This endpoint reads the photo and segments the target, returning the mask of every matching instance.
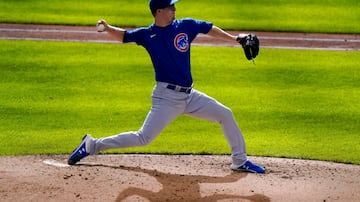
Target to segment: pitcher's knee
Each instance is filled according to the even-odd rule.
[[[144,146],[149,144],[153,141],[154,137],[146,133],[145,134],[142,130],[138,130],[140,131],[137,131],[136,135],[137,135],[141,144],[141,146]]]
[[[228,120],[232,120],[233,118],[233,114],[232,110],[228,107],[224,106],[221,111],[221,117],[220,122],[223,122]]]

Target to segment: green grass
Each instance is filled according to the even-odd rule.
[[[269,1],[265,0],[252,1],[234,0],[200,0],[194,1],[186,0],[182,0],[176,5],[178,10],[177,15],[179,18],[186,17],[192,17],[212,21],[217,25],[226,29],[281,31],[316,32],[343,33],[360,33],[360,27],[358,22],[360,21],[360,1],[356,0],[320,0],[316,1],[310,0],[297,0],[293,1],[277,0],[273,0]],[[69,1],[55,0],[51,1],[37,0],[18,0],[16,1],[0,1],[0,22],[17,23],[63,24],[78,25],[94,25],[98,19],[102,18],[107,19],[109,23],[120,26],[143,26],[152,23],[153,19],[149,11],[147,0],[124,0],[120,1],[110,0],[97,1],[93,0],[81,1]]]
[[[359,52],[282,50],[272,49],[262,49],[255,65],[245,59],[240,48],[216,47],[193,47],[192,60],[196,88],[205,92],[230,107],[233,111],[246,139],[248,154],[253,155],[314,159],[360,164],[360,103],[360,75]],[[133,45],[18,41],[10,41],[0,40],[0,155],[48,154],[69,153],[79,142],[83,134],[90,133],[95,137],[102,137],[130,130],[137,130],[141,125],[150,107],[150,94],[154,84],[153,73],[149,57],[143,48]],[[219,125],[202,120],[181,116],[165,129],[154,142],[147,146],[122,150],[110,150],[110,152],[189,154],[229,154],[229,149]]]

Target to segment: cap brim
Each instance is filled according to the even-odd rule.
[[[180,0],[172,0],[170,4],[171,5],[172,5],[178,2]]]

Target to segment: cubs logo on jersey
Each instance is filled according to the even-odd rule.
[[[188,35],[184,33],[181,33],[177,35],[176,36],[174,40],[174,45],[177,50],[181,52],[185,52],[188,51],[189,47]]]

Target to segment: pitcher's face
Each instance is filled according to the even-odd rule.
[[[165,8],[159,10],[161,10],[160,12],[164,20],[171,22],[174,20],[175,20],[176,16],[176,9],[175,5],[172,5]]]

